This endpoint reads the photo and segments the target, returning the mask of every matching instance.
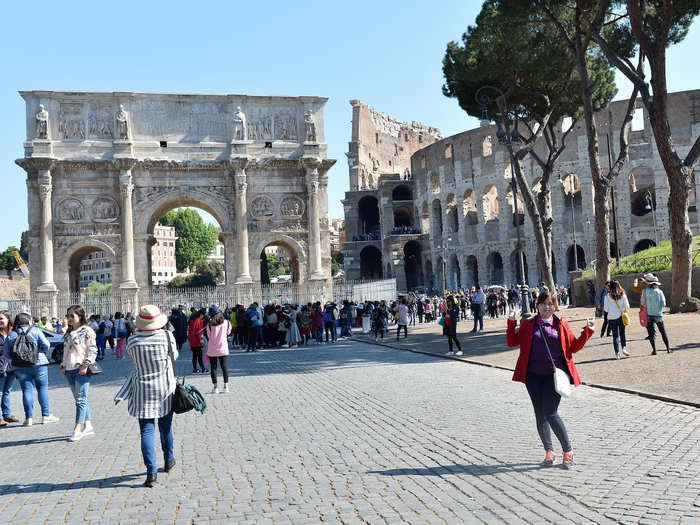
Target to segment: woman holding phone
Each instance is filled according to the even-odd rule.
[[[555,460],[550,431],[554,432],[563,449],[563,458],[562,467],[568,469],[573,463],[573,451],[565,426],[558,413],[558,408],[561,397],[554,388],[554,366],[566,372],[573,384],[577,387],[581,382],[573,360],[573,354],[582,349],[587,341],[594,333],[594,320],[588,319],[584,329],[578,338],[575,337],[567,321],[554,315],[554,305],[550,293],[545,291],[539,294],[536,301],[537,316],[521,320],[520,328],[516,330],[515,310],[511,309],[509,314],[506,337],[508,347],[520,347],[520,352],[512,380],[525,383],[533,405],[538,433],[546,453],[543,466],[552,466]]]

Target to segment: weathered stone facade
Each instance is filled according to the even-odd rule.
[[[410,168],[411,156],[421,148],[442,138],[440,131],[418,122],[402,122],[356,100],[349,101],[353,109],[352,136],[347,154],[349,167],[350,189],[343,200],[345,216],[344,270],[348,279],[397,278],[398,289],[422,285],[419,260],[428,237],[421,233],[414,203],[414,183]]]
[[[112,262],[113,286],[124,292],[150,286],[150,249],[157,220],[168,210],[181,206],[196,206],[212,214],[219,223],[226,254],[225,269],[229,285],[259,281],[259,253],[269,244],[281,244],[298,259],[298,282],[330,280],[330,264],[327,210],[327,171],[335,161],[328,160],[324,136],[323,109],[327,99],[318,97],[280,97],[264,96],[29,91],[20,93],[26,102],[27,135],[24,158],[16,161],[27,173],[30,259],[37,262],[31,272],[31,291],[49,294],[73,290],[81,256],[97,249],[105,252]]]
[[[425,227],[430,229],[428,257],[423,266],[427,283],[441,288],[443,249],[437,246],[446,246],[445,254],[448,288],[481,284],[500,284],[516,282],[516,236],[509,161],[505,148],[497,144],[494,126],[489,125],[448,137],[416,152],[411,159],[411,169],[416,185],[415,206]],[[646,113],[639,101],[631,138],[630,159],[615,183],[620,256],[625,256],[669,238],[668,184]],[[573,240],[570,187],[573,181],[574,221],[579,267],[589,263],[595,252],[594,198],[587,153],[587,139],[581,123],[569,135],[566,148],[559,160],[556,169],[566,185],[558,184],[556,173],[552,184],[553,204],[553,250],[556,282],[568,282],[567,270],[574,270]],[[684,155],[700,133],[700,90],[671,93],[669,122],[680,155]],[[600,137],[600,158],[603,169],[608,170],[607,136],[609,131],[613,161],[619,146],[618,137],[627,102],[620,100],[596,114]],[[521,219],[527,279],[531,285],[540,281],[533,233],[529,216]],[[526,176],[535,191],[540,170],[532,158],[526,157]],[[695,203],[695,191],[691,191],[690,219],[692,228],[697,234],[699,218]],[[647,205],[647,191],[655,210]],[[614,242],[611,218],[611,241]]]

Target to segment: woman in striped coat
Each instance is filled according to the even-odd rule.
[[[138,418],[141,436],[141,449],[148,474],[144,486],[151,487],[155,484],[157,477],[155,450],[155,422],[157,418],[164,460],[164,472],[169,472],[175,464],[172,425],[173,414],[172,407],[172,395],[175,390],[176,380],[170,353],[177,359],[178,355],[176,343],[172,334],[164,329],[168,321],[166,316],[154,304],[141,307],[135,323],[136,332],[128,339],[127,352],[135,364],[135,375],[132,389],[128,404],[128,409],[131,416]]]

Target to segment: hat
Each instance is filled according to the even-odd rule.
[[[211,305],[208,310],[208,315],[209,317],[213,317],[219,313],[221,313],[221,310],[215,305]]]
[[[657,277],[652,274],[646,274],[645,273],[644,278],[647,282],[649,285],[654,284],[661,286],[661,283]]]
[[[135,321],[135,326],[138,330],[145,331],[154,331],[162,328],[168,323],[168,318],[161,311],[157,305],[145,305],[140,308],[138,315]]]

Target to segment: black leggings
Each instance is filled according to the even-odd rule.
[[[407,325],[403,325],[399,324],[397,326],[397,341],[399,338],[399,336],[402,329],[403,329],[404,333],[404,338],[407,338]]]
[[[456,334],[453,334],[450,333],[446,334],[448,338],[448,342],[449,350],[451,353],[453,350],[453,340],[456,345],[459,351],[461,351],[461,346]]]
[[[192,363],[193,371],[197,371],[197,363],[199,364],[199,368],[203,371],[205,370],[204,361],[203,363],[202,346],[198,347],[191,347],[192,355]]]
[[[335,330],[334,321],[329,321],[324,323],[325,331],[325,339],[327,343],[332,337],[332,341],[336,341],[336,334]]]
[[[215,386],[217,383],[217,361],[221,366],[224,382],[224,384],[228,384],[227,356],[222,356],[216,357],[208,356],[211,364],[211,376],[212,382]]]
[[[564,452],[570,452],[572,449],[565,426],[557,412],[561,397],[554,389],[554,383],[553,374],[540,375],[528,372],[526,376],[526,387],[531,399],[535,413],[537,430],[545,450],[553,450],[550,428],[553,430],[561,445]]]
[[[648,316],[648,323],[646,328],[649,338],[650,343],[654,352],[656,352],[655,330],[653,326],[657,327],[660,333],[667,350],[670,348],[669,343],[665,329],[664,322],[659,319],[663,318],[652,316]]]

